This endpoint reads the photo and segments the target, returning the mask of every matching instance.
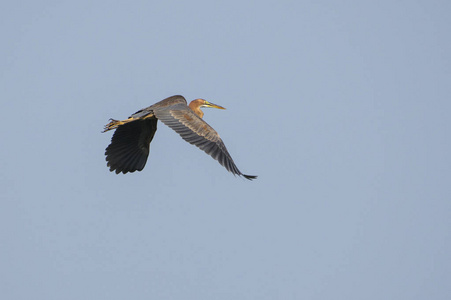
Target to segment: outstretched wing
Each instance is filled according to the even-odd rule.
[[[192,111],[186,104],[179,103],[169,107],[161,108],[154,107],[153,111],[156,117],[179,134],[184,140],[196,146],[208,154],[216,160],[230,172],[236,175],[242,176],[250,180],[255,179],[255,176],[246,175],[240,172],[226,148],[218,133],[209,125]]]
[[[141,171],[146,164],[149,153],[150,143],[157,129],[157,118],[149,118],[142,120],[137,120],[118,126],[111,140],[111,144],[107,147],[105,152],[107,164],[110,168],[110,171],[115,171],[117,175],[120,172],[124,173],[137,171]]]

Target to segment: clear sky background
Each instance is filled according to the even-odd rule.
[[[1,299],[430,299],[451,299],[451,144],[450,140],[451,82],[451,1],[233,1],[3,1],[0,5],[0,88],[1,92],[0,165],[0,295]],[[189,100],[201,97],[223,106],[228,110],[204,109],[206,121],[219,132],[241,172],[260,176],[253,182],[235,177],[204,153],[183,141],[175,132],[160,123],[145,170],[126,175],[109,173],[103,153],[113,134],[100,132],[110,118],[124,119],[136,111],[174,94],[182,94]]]

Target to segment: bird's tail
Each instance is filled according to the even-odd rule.
[[[115,129],[122,125],[135,120],[134,118],[129,118],[129,119],[121,121],[120,120],[110,119],[110,122],[104,126],[104,130],[101,132],[107,132],[107,131]]]

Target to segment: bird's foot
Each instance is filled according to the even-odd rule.
[[[134,120],[133,118],[129,118],[129,119],[121,121],[120,120],[110,119],[110,122],[104,126],[104,128],[103,132],[109,131],[110,130],[115,129],[122,125]]]

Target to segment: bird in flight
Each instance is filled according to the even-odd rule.
[[[183,96],[177,95],[165,99],[150,106],[136,112],[127,119],[122,121],[111,119],[109,123],[104,127],[104,132],[115,129],[110,145],[106,149],[105,154],[108,167],[117,174],[137,171],[141,171],[145,166],[149,154],[150,144],[156,132],[158,119],[162,122],[178,133],[185,141],[196,146],[216,160],[230,172],[235,175],[242,176],[247,179],[252,180],[258,177],[244,174],[238,169],[218,133],[202,119],[204,114],[200,108],[203,107],[209,107],[221,109],[225,109],[224,107],[211,103],[203,99],[196,99],[192,101],[187,106],[187,102]]]

